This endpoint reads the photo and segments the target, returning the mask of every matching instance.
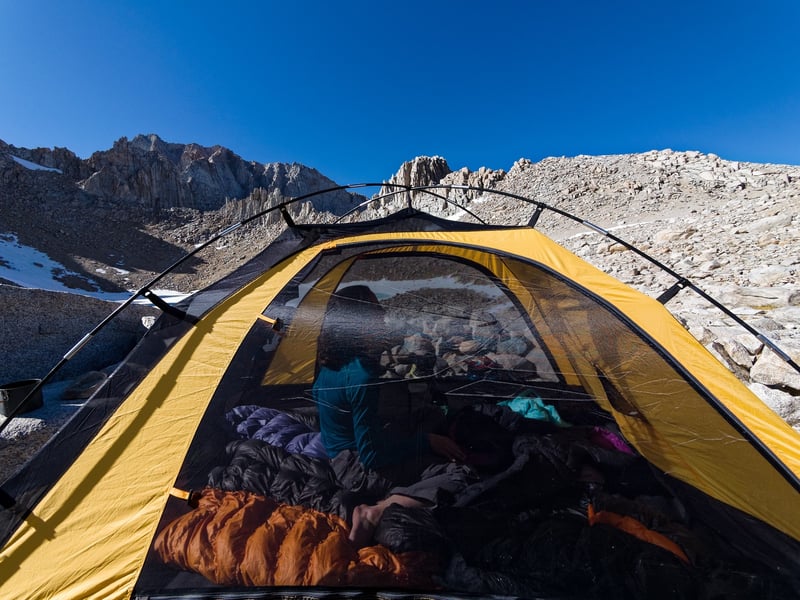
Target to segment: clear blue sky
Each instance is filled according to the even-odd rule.
[[[451,167],[509,169],[521,156],[536,161],[548,156],[630,153],[666,148],[712,152],[731,160],[800,164],[800,0],[701,1],[527,0],[393,2],[142,0],[0,0],[0,139],[21,147],[68,147],[82,157],[108,148],[120,137],[152,132],[171,142],[225,145],[247,160],[297,162],[313,167],[342,184],[388,179],[405,160],[421,155],[443,155]]]

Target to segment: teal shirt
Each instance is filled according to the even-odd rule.
[[[386,432],[378,415],[378,405],[379,397],[378,380],[374,378],[357,358],[337,371],[322,366],[313,386],[313,396],[318,408],[322,441],[330,458],[347,449],[357,451],[360,460],[367,468],[378,468],[398,463],[418,453],[428,452],[430,448],[427,437],[423,434],[404,439],[397,439]]]

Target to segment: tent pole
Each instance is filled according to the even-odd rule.
[[[654,258],[603,228],[556,207],[516,194],[499,190],[490,190],[467,185],[444,185],[440,184],[421,186],[390,184],[402,189],[369,199],[338,218],[337,222],[373,201],[407,191],[408,208],[412,208],[411,192],[426,192],[465,211],[481,223],[486,223],[467,208],[432,190],[467,190],[484,193],[489,193],[512,198],[528,204],[534,204],[536,208],[528,223],[532,228],[537,222],[542,212],[546,209],[583,225],[620,244],[675,278],[677,283],[657,298],[663,305],[685,287],[689,287],[710,303],[721,310],[767,346],[799,374],[800,366],[771,340],[741,319],[719,302],[682,276]],[[222,230],[186,254],[160,273],[126,300],[88,333],[49,371],[0,425],[0,434],[20,411],[30,397],[37,392],[93,337],[139,296],[144,296],[160,308],[159,303],[153,300],[150,288],[176,268],[219,239],[242,226],[276,210],[281,212],[289,227],[296,225],[286,209],[289,205],[312,197],[336,191],[370,187],[384,188],[388,183],[359,183],[357,184],[339,185],[299,196],[258,212]]]

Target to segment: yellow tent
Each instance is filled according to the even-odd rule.
[[[479,404],[512,410],[513,401],[536,399],[562,421],[543,423],[531,439],[560,440],[603,429],[663,487],[663,496],[691,515],[680,522],[686,531],[700,523],[727,551],[752,562],[755,575],[775,577],[778,590],[800,555],[800,437],[690,335],[661,304],[584,262],[531,227],[493,227],[448,222],[408,209],[384,220],[354,225],[295,225],[247,266],[192,298],[179,313],[166,314],[83,410],[24,470],[2,487],[2,548],[0,552],[0,598],[141,598],[244,593],[249,597],[300,593],[295,585],[316,587],[317,593],[363,587],[357,575],[367,568],[387,573],[377,560],[349,554],[347,575],[263,586],[233,557],[234,567],[221,567],[223,554],[237,555],[236,544],[255,543],[242,523],[222,550],[215,525],[207,525],[199,546],[201,559],[165,557],[159,536],[177,520],[196,514],[198,492],[212,488],[270,497],[285,505],[321,508],[322,492],[306,502],[248,486],[268,476],[231,478],[250,469],[226,455],[266,422],[236,421],[246,411],[267,410],[306,425],[308,440],[319,430],[312,391],[319,368],[319,342],[330,300],[348,286],[368,286],[382,305],[394,343],[385,346],[374,383],[395,418],[421,408],[438,411],[445,421]],[[440,571],[422,591],[418,579],[402,579],[394,566],[393,579],[364,579],[363,589],[403,587],[402,580],[421,593],[500,593],[498,589],[460,587]],[[514,481],[519,497],[469,502],[459,508],[500,506],[519,515],[544,508],[520,504],[535,496],[509,469],[484,474],[484,481]],[[589,450],[595,470],[622,471],[603,462],[606,454]],[[669,538],[667,530],[638,518],[645,529]],[[370,327],[358,311],[349,322],[356,329]],[[350,513],[342,508],[338,522],[346,536]],[[693,554],[689,568],[699,572],[707,563]],[[283,449],[280,462],[285,469],[289,455],[313,456]],[[407,555],[394,548],[394,560],[407,567]],[[548,507],[549,515],[562,514],[572,506]],[[583,502],[597,489],[581,488]],[[542,593],[553,592],[539,579]],[[331,485],[344,485],[332,474]]]

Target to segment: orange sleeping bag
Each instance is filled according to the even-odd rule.
[[[156,537],[154,548],[164,564],[198,573],[217,584],[256,586],[358,586],[426,587],[431,585],[431,569],[437,562],[430,554],[419,552],[394,553],[380,545],[357,549],[348,539],[349,529],[344,520],[337,516],[298,506],[280,504],[268,498],[248,492],[228,492],[209,488],[202,491],[197,508],[169,523]]]

